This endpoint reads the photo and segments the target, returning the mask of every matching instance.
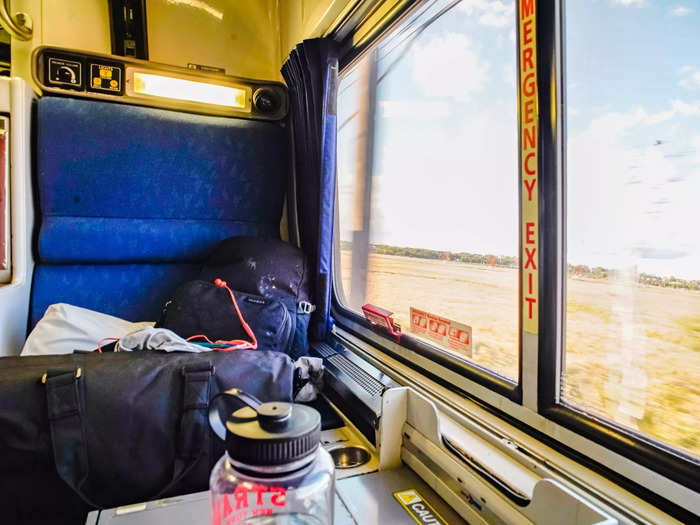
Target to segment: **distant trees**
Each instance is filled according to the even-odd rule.
[[[379,244],[371,244],[370,253],[418,258],[423,259],[453,261],[472,264],[477,264],[511,268],[518,268],[518,257],[501,255],[472,253],[468,252],[450,252],[421,248],[403,247]],[[661,277],[644,273],[639,273],[636,278],[637,282],[644,285],[700,291],[700,280],[686,280],[675,277]],[[586,265],[578,265],[568,264],[568,274],[571,276],[595,279],[608,279],[618,277],[619,271],[597,266],[592,268]],[[352,250],[352,243],[345,241],[340,241],[342,250]]]
[[[391,246],[392,245],[379,245],[375,244],[370,246],[370,251],[374,253],[388,255],[394,255],[426,259],[445,260],[475,264],[488,264],[505,267],[512,267],[514,268],[518,266],[518,259],[514,256],[508,256],[488,254],[481,254],[465,252],[449,252],[419,248]]]

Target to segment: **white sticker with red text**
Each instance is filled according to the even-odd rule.
[[[411,307],[410,312],[411,321],[410,324],[410,331],[415,334],[423,336],[437,343],[442,347],[457,351],[461,355],[472,358],[472,329],[470,326],[433,314]]]

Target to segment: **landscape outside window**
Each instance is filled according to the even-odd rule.
[[[561,402],[595,417],[606,419],[696,456],[700,454],[700,136],[700,6],[694,1],[570,0],[565,3],[566,123],[566,220],[567,256],[565,346],[561,383]],[[342,77],[339,95],[338,185],[341,300],[357,311],[366,302],[394,311],[405,332],[411,333],[411,306],[473,327],[471,355],[446,349],[512,380],[518,380],[518,242],[516,49],[514,1],[465,0],[425,26],[448,2],[433,2],[409,24],[398,28]]]
[[[561,385],[564,403],[663,441],[686,452],[700,456],[700,192],[700,4],[696,1],[572,0],[566,1],[567,185],[567,256],[568,262],[565,361]]]
[[[393,311],[403,331],[512,380],[518,381],[518,230],[518,183],[516,22],[513,2],[463,1],[435,19],[451,2],[429,2],[423,12],[395,31],[342,77],[338,100],[338,176],[340,271],[344,303],[358,311],[365,302]],[[466,335],[452,347],[411,329],[411,308],[453,322],[447,330],[469,326],[472,330],[469,350],[461,347]]]

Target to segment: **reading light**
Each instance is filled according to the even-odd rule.
[[[135,94],[145,95],[222,106],[240,109],[246,108],[247,96],[246,89],[203,82],[174,77],[134,71],[132,89]]]

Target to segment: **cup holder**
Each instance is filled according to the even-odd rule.
[[[371,457],[369,452],[364,448],[356,446],[344,446],[328,450],[334,462],[336,468],[341,469],[346,469],[360,466],[368,462]]]

